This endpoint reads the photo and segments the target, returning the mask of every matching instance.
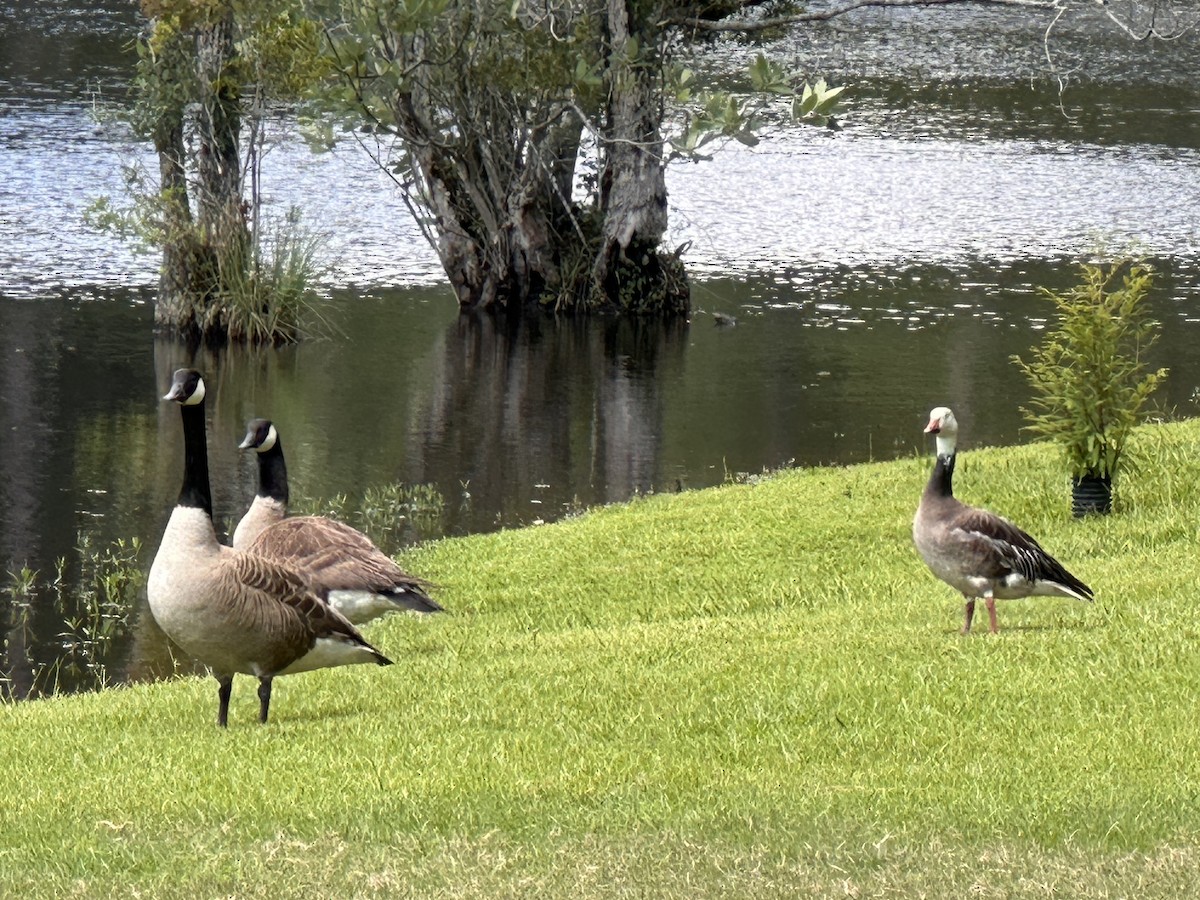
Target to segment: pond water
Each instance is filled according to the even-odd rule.
[[[279,215],[295,203],[328,240],[326,336],[290,349],[190,354],[150,330],[156,261],[87,228],[82,212],[99,195],[121,196],[123,164],[152,161],[120,127],[92,114],[120,95],[136,23],[124,2],[0,2],[0,519],[4,693],[21,698],[164,672],[164,647],[143,607],[136,573],[146,571],[178,488],[181,451],[177,409],[159,401],[172,368],[193,363],[208,372],[214,502],[220,519],[233,522],[254,493],[254,462],[235,450],[246,417],[265,414],[279,422],[299,503],[336,508],[373,528],[389,549],[431,537],[529,525],[644,492],[698,488],[782,465],[846,463],[928,452],[921,430],[929,407],[954,405],[968,447],[1023,440],[1018,407],[1028,394],[1009,357],[1036,342],[1050,310],[1034,288],[1070,284],[1073,262],[1103,248],[1148,256],[1160,271],[1153,302],[1166,327],[1155,360],[1173,369],[1161,403],[1175,414],[1194,414],[1200,319],[1200,91],[1189,74],[1200,70],[1197,39],[1137,45],[1093,17],[1063,21],[1055,48],[1059,65],[1073,67],[1063,91],[1043,56],[1041,21],[1034,16],[947,10],[870,13],[781,42],[771,51],[810,73],[854,85],[840,134],[774,125],[758,148],[722,147],[707,164],[678,164],[670,171],[672,245],[687,243],[695,310],[690,323],[534,320],[507,325],[459,315],[435,258],[369,160],[354,145],[313,157],[281,121],[268,162],[268,196]],[[697,66],[713,74],[732,70],[755,52],[732,44],[713,47]],[[715,327],[713,311],[737,316],[736,327]]]

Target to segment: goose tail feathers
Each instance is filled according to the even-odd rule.
[[[1070,582],[1058,581],[1048,582],[1051,584],[1065,595],[1069,596],[1084,602],[1094,602],[1094,594],[1091,588],[1077,579],[1072,578]]]
[[[443,612],[444,608],[424,592],[405,587],[389,592],[388,596],[396,607],[403,610],[421,613],[430,613]]]

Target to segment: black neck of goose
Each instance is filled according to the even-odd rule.
[[[926,489],[928,493],[943,497],[952,497],[952,480],[956,456],[955,452],[948,455],[937,455],[935,465]]]
[[[258,453],[259,481],[258,496],[274,499],[286,506],[289,498],[286,465],[280,439],[277,435],[274,445],[269,449]]]
[[[206,443],[206,432],[204,403],[194,405],[181,405],[181,414],[183,425],[185,452],[184,480],[177,505],[203,509],[211,518],[212,506]]]

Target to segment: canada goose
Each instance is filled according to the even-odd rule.
[[[950,408],[938,407],[932,410],[925,432],[936,435],[937,459],[913,521],[913,538],[918,551],[933,573],[966,597],[963,635],[970,631],[976,598],[983,597],[989,614],[990,632],[997,632],[995,600],[1041,595],[1065,596],[1091,602],[1094,592],[1049,555],[1032,537],[1002,517],[988,511],[968,506],[953,498],[952,485],[958,425]]]
[[[267,722],[273,677],[332,666],[371,662],[386,666],[392,662],[368,643],[342,615],[328,605],[299,570],[248,552],[236,551],[219,543],[214,529],[206,447],[203,377],[195,369],[178,369],[165,399],[180,403],[185,451],[183,484],[147,579],[150,610],[164,633],[182,649],[210,668],[219,683],[218,725],[226,726],[233,675],[244,674],[259,677],[260,722]]]
[[[259,470],[259,492],[234,531],[233,547],[302,568],[317,588],[328,592],[328,601],[354,624],[362,624],[391,611],[406,610],[425,613],[440,612],[443,608],[427,594],[429,583],[406,573],[365,535],[350,526],[322,516],[301,516],[286,518],[289,494],[286,465],[279,433],[271,421],[259,418],[248,421],[246,435],[239,448],[256,450]]]

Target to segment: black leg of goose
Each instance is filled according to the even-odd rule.
[[[265,724],[268,720],[268,714],[272,688],[272,677],[261,677],[258,692],[260,703],[260,711],[259,722]]]
[[[965,618],[962,630],[962,634],[967,635],[970,631],[975,609],[975,598],[967,598],[965,605]]]
[[[227,727],[228,711],[232,685],[233,675],[217,676],[218,684],[218,696],[219,702],[217,724],[221,727]]]
[[[994,597],[985,597],[985,603],[989,616],[989,620],[990,632],[994,634],[998,631]]]

